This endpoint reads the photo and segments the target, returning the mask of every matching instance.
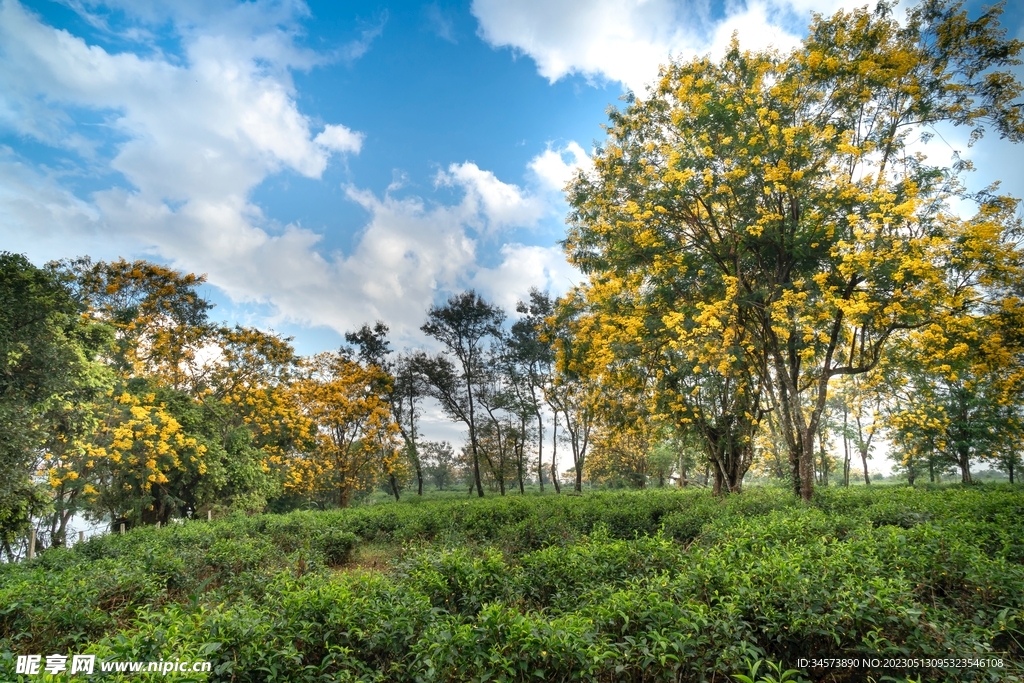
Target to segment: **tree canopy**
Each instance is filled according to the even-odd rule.
[[[595,154],[593,174],[580,173],[568,188],[572,208],[565,250],[589,280],[577,294],[593,321],[585,328],[603,361],[596,372],[604,376],[636,357],[644,360],[642,387],[678,425],[694,424],[706,442],[729,487],[737,485],[726,464],[743,461],[764,412],[776,409],[789,454],[793,487],[806,499],[814,488],[814,441],[833,377],[872,371],[896,337],[961,313],[985,285],[978,262],[1016,258],[1010,245],[1015,201],[989,193],[968,195],[957,178],[967,165],[930,166],[911,144],[941,122],[968,127],[974,140],[990,128],[1013,143],[1024,137],[1024,122],[1015,103],[1022,89],[1007,67],[1018,63],[1021,42],[1007,39],[998,24],[998,7],[972,21],[958,4],[930,0],[910,9],[901,24],[888,3],[814,19],[801,46],[790,54],[746,52],[735,42],[720,62],[705,58],[669,64],[646,97],[633,97],[624,111],[612,111],[607,141]],[[950,206],[953,198],[975,200],[978,213],[963,219]]]

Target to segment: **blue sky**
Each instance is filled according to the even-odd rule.
[[[379,318],[390,324],[401,346],[422,341],[417,330],[429,304],[470,286],[509,308],[534,285],[560,293],[578,278],[557,249],[566,209],[559,189],[602,137],[607,108],[628,88],[641,90],[669,55],[718,54],[735,30],[745,47],[793,46],[814,10],[828,12],[845,4],[838,0],[762,0],[688,3],[665,0],[482,0],[454,3],[390,2],[232,2],[217,0],[153,3],[142,0],[35,2],[0,1],[0,248],[26,253],[36,262],[75,256],[145,258],[206,275],[217,318],[290,333],[303,354],[337,346],[344,331]],[[991,139],[974,148],[979,183],[993,178],[1020,154]],[[1021,34],[1022,14],[1014,5],[1003,21],[1014,35]],[[934,144],[966,150],[966,141],[952,132]]]

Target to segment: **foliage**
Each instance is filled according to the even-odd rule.
[[[376,365],[364,366],[340,353],[321,353],[306,362],[304,375],[297,383],[296,389],[303,414],[308,421],[313,448],[310,453],[293,457],[288,463],[289,477],[285,485],[287,489],[336,494],[338,507],[347,507],[354,491],[373,487],[382,468],[386,474],[400,467],[400,451],[395,441],[399,429],[392,421],[386,397],[382,393],[390,380]]]
[[[789,54],[743,52],[735,41],[722,61],[700,59],[669,64],[646,97],[631,98],[625,111],[612,111],[607,141],[595,154],[593,174],[580,173],[568,189],[572,209],[565,251],[589,279],[573,296],[585,313],[577,333],[593,346],[593,366],[601,380],[640,394],[675,424],[693,426],[732,490],[749,464],[752,441],[768,407],[779,406],[778,425],[789,449],[794,489],[809,500],[814,486],[814,448],[832,377],[868,372],[876,366],[895,337],[958,313],[978,282],[971,275],[987,260],[1002,268],[1012,201],[986,192],[978,196],[979,214],[965,221],[950,209],[951,197],[968,198],[956,182],[959,170],[931,167],[908,149],[913,133],[943,121],[970,127],[977,138],[988,124],[1011,142],[1024,138],[1024,122],[1014,102],[1022,88],[1006,67],[1015,65],[1022,46],[998,27],[999,7],[972,21],[957,3],[930,0],[909,9],[905,22],[895,20],[891,4],[815,17],[800,48]]]
[[[454,481],[455,474],[456,456],[450,443],[444,442],[426,442],[421,444],[419,448],[426,475],[431,479],[437,489],[443,489]]]
[[[163,382],[183,390],[195,382],[192,372],[197,366],[197,356],[210,329],[207,313],[213,306],[199,294],[198,289],[205,281],[205,276],[186,274],[146,261],[93,262],[87,257],[54,264],[74,285],[78,299],[85,305],[89,318],[107,323],[117,332],[111,360],[116,369],[124,375],[160,377]]]
[[[52,268],[38,269],[22,256],[1,252],[0,257],[0,435],[0,540],[8,551],[15,536],[28,527],[31,517],[44,512],[48,501],[32,478],[40,467],[53,479],[53,469],[62,467],[54,458],[65,458],[78,449],[83,435],[93,420],[90,404],[105,392],[110,379],[93,359],[110,341],[109,328],[91,324],[81,318],[78,304],[64,279]],[[73,494],[69,493],[60,502],[68,503]]]
[[[335,566],[345,564],[350,558],[359,538],[355,534],[334,529],[328,529],[321,534],[318,545],[328,565]]]
[[[421,354],[416,358],[415,366],[432,395],[451,418],[465,424],[468,430],[474,480],[478,495],[483,498],[478,437],[480,404],[478,396],[481,392],[481,384],[485,382],[484,354],[491,339],[500,338],[504,312],[489,303],[472,290],[450,297],[444,306],[432,306],[428,312],[428,319],[420,330],[442,343],[447,351],[436,356]]]
[[[810,506],[800,505],[783,489],[759,488],[719,501],[705,491],[669,489],[556,497],[407,502],[326,512],[255,516],[142,529],[89,541],[71,550],[50,549],[34,562],[0,567],[0,648],[16,653],[74,651],[121,659],[200,658],[214,661],[214,680],[260,681],[377,680],[703,680],[735,674],[765,681],[789,673],[791,680],[853,680],[886,675],[950,681],[1019,680],[1024,659],[1020,585],[1024,580],[1023,499],[1019,488],[977,485],[929,490],[880,487],[818,490]],[[950,657],[969,652],[1004,658],[1003,669],[800,669],[800,657]],[[362,544],[403,542],[405,549],[383,570],[332,569],[359,535]],[[15,681],[12,660],[0,660],[0,675]]]

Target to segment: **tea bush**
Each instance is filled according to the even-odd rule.
[[[89,653],[112,660],[209,659],[213,673],[178,677],[178,681],[719,681],[753,670],[798,668],[793,680],[860,681],[889,675],[891,680],[1023,681],[1024,492],[1003,485],[921,491],[907,488],[820,490],[808,506],[779,489],[760,488],[717,501],[704,491],[609,492],[583,495],[431,501],[187,523],[96,538],[69,550],[48,550],[33,562],[0,566],[0,654],[0,680],[16,680],[12,654]],[[800,668],[800,658],[949,657],[990,653],[1003,657],[1005,668]],[[388,565],[371,568],[359,553],[390,554]],[[123,674],[132,681],[163,680],[162,675]]]

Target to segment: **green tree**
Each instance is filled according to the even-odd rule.
[[[52,502],[49,488],[59,488],[51,469],[64,470],[59,464],[47,464],[47,459],[64,457],[64,451],[74,449],[92,417],[78,405],[94,400],[105,391],[107,379],[93,360],[109,340],[109,330],[81,319],[81,308],[66,280],[53,268],[38,268],[21,255],[2,252],[0,256],[0,435],[0,539],[10,554],[10,543],[29,526],[31,518],[45,512]],[[58,493],[57,514],[64,524],[74,509],[76,494]],[[53,487],[38,486],[34,476],[39,469]],[[52,542],[63,543],[59,521]]]
[[[648,372],[677,376],[679,389],[719,392],[717,413],[708,422],[729,430],[728,441],[745,448],[764,402],[780,406],[780,428],[790,453],[794,490],[809,500],[814,486],[815,441],[833,377],[868,372],[876,366],[893,338],[960,306],[970,287],[952,276],[947,258],[966,237],[975,259],[992,258],[1006,229],[1005,215],[993,210],[1002,200],[982,195],[976,219],[958,219],[947,200],[966,196],[955,181],[964,164],[951,169],[931,167],[907,148],[914,134],[941,122],[968,126],[976,139],[990,126],[1011,142],[1024,138],[1024,123],[1016,103],[1022,87],[1005,67],[1016,64],[1022,43],[1007,39],[998,24],[999,7],[971,20],[957,3],[927,0],[896,21],[890,4],[815,18],[802,45],[789,55],[743,52],[735,42],[721,62],[704,59],[670,64],[644,99],[633,99],[625,111],[612,111],[607,143],[595,154],[593,174],[580,173],[570,186],[570,228],[565,244],[570,260],[589,276],[582,291],[590,307],[608,321],[594,327],[609,356],[624,359],[633,349],[617,346],[622,334],[604,341],[617,316],[634,319],[626,328],[650,342],[647,347],[671,349]],[[693,416],[680,391],[665,387],[663,406],[679,421]],[[713,371],[707,383],[691,375]]]
[[[524,396],[536,419],[537,449],[537,472],[540,491],[544,492],[544,421],[542,411],[545,402],[544,397],[545,389],[549,386],[553,376],[554,352],[551,342],[543,337],[543,332],[547,320],[554,312],[554,304],[549,294],[532,287],[529,293],[530,302],[517,302],[516,311],[522,316],[512,325],[508,344],[515,361],[521,369],[520,374],[525,378],[529,396]]]
[[[425,472],[438,490],[443,490],[455,480],[455,474],[456,456],[450,443],[445,441],[437,442],[428,441],[420,445]]]
[[[383,390],[388,400],[394,422],[398,426],[405,445],[405,451],[417,479],[417,493],[422,496],[424,479],[423,469],[418,450],[417,431],[417,421],[419,417],[419,404],[426,395],[426,388],[411,356],[404,353],[392,362],[388,357],[392,352],[387,337],[389,329],[383,321],[377,321],[372,328],[366,323],[357,332],[346,333],[345,338],[348,343],[355,345],[360,360],[365,364],[377,366],[387,374],[389,380]]]
[[[474,483],[479,497],[484,495],[480,472],[480,456],[478,436],[480,405],[478,395],[486,378],[483,364],[487,347],[491,341],[501,336],[504,314],[499,308],[488,303],[474,291],[470,290],[449,298],[444,306],[430,306],[427,322],[420,328],[423,332],[442,343],[446,350],[444,354],[433,356],[420,355],[417,359],[416,366],[430,388],[430,392],[450,417],[466,424],[469,432]]]

